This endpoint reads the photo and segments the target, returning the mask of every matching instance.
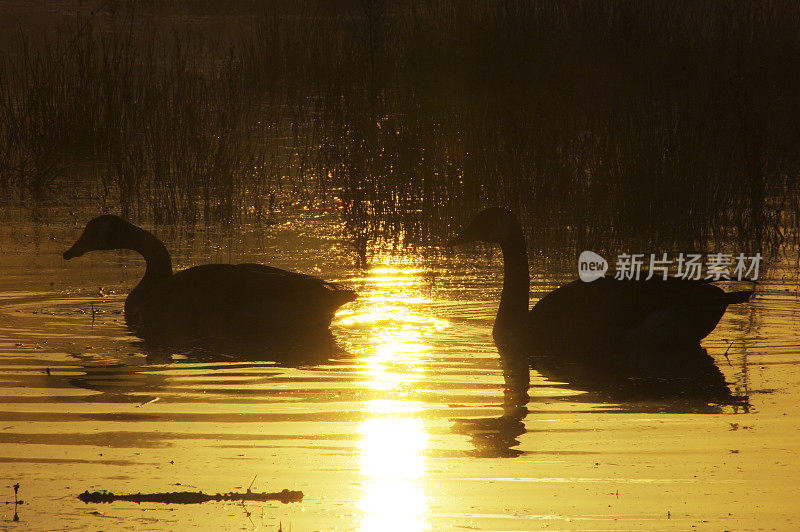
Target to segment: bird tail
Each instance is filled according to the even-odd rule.
[[[742,291],[727,292],[724,297],[726,302],[729,304],[736,304],[745,302],[749,300],[753,294],[755,290],[746,290]]]
[[[359,295],[354,291],[345,289],[338,292],[340,292],[345,303],[353,301],[357,299]]]

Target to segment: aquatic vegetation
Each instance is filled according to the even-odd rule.
[[[584,1],[574,2],[413,2],[401,6],[380,2],[272,2],[262,6],[241,0],[223,15],[212,5],[201,4],[199,16],[188,19],[185,5],[109,3],[43,42],[29,29],[0,65],[0,187],[18,199],[54,194],[90,200],[107,208],[157,223],[237,221],[293,206],[339,211],[345,232],[362,258],[377,239],[409,243],[441,240],[470,213],[486,205],[503,204],[519,214],[539,249],[583,249],[587,243],[645,239],[649,245],[712,248],[724,241],[745,242],[751,248],[775,248],[798,237],[800,116],[800,16],[792,2],[728,3],[676,1],[653,3]],[[228,27],[211,31],[203,24],[212,18]]]

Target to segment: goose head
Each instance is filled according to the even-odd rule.
[[[79,257],[88,252],[98,250],[107,250],[118,249],[126,247],[131,226],[128,222],[114,215],[106,214],[97,217],[88,222],[82,234],[72,247],[63,253],[63,259],[68,260],[74,257]]]
[[[516,217],[510,210],[500,207],[490,207],[479,212],[473,219],[468,226],[461,231],[452,239],[448,242],[447,246],[453,246],[476,242],[503,244],[517,237],[521,232],[520,226]]]

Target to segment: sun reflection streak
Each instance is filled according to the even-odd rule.
[[[359,428],[360,438],[359,446],[363,490],[358,506],[364,513],[360,530],[385,532],[426,530],[428,505],[424,485],[427,465],[425,451],[429,443],[429,436],[421,416],[424,406],[418,399],[417,384],[424,379],[431,335],[449,326],[447,322],[429,314],[429,302],[420,291],[422,269],[383,267],[371,270],[362,280],[364,284],[359,306],[347,315],[340,317],[340,323],[355,333],[362,333],[365,347],[360,352],[362,385],[372,395],[363,408],[368,415]]]
[[[374,418],[363,421],[361,428],[361,470],[365,480],[363,493],[358,506],[365,514],[360,527],[361,531],[380,532],[400,531],[407,532],[426,529],[427,500],[422,480],[426,472],[426,462],[423,454],[428,442],[428,436],[421,421],[413,417],[398,417],[391,416]]]

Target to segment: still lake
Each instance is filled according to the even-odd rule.
[[[343,530],[376,531],[456,530],[790,530],[800,528],[800,304],[796,269],[776,262],[763,276],[750,303],[731,306],[716,330],[703,342],[736,394],[749,397],[749,406],[676,401],[612,402],[531,371],[530,401],[524,406],[509,404],[501,363],[490,333],[503,279],[500,252],[475,247],[449,251],[431,249],[377,254],[367,270],[356,269],[353,253],[321,219],[312,218],[263,230],[158,233],[172,253],[175,270],[208,262],[260,262],[340,281],[361,295],[340,310],[331,328],[340,347],[325,357],[298,365],[207,353],[202,357],[151,351],[126,330],[121,309],[126,295],[144,271],[142,258],[130,252],[95,252],[66,263],[60,254],[76,240],[86,220],[52,224],[5,223],[0,233],[0,500],[0,529],[17,530]],[[76,498],[82,491],[108,490],[118,494],[201,490],[208,493],[248,490],[259,491],[302,490],[301,503],[85,504]],[[532,301],[576,275],[574,271],[532,271]],[[14,523],[14,483],[20,483],[18,521]]]

